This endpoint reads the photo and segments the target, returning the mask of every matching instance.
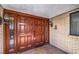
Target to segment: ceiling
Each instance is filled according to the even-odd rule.
[[[30,14],[44,17],[49,18],[53,17],[66,12],[74,9],[79,7],[79,4],[2,4],[2,5],[4,8],[17,11]]]

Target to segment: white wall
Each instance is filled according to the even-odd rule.
[[[0,54],[3,53],[3,25],[4,24],[0,25]],[[4,15],[3,14],[3,9],[4,8],[0,7],[0,16]]]
[[[59,48],[66,52],[71,53],[79,53],[79,36],[73,36],[69,35],[70,26],[70,22],[69,13],[71,12],[69,12],[52,18],[51,19],[53,23],[53,27],[50,27],[50,44]],[[57,26],[57,30],[55,29],[54,28],[56,24]],[[74,12],[74,11],[70,11],[73,12]],[[78,10],[74,10],[76,11]]]

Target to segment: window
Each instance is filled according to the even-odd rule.
[[[79,35],[79,11],[73,13],[71,13],[70,16],[70,35]]]

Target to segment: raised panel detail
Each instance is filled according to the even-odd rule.
[[[7,10],[5,10],[4,14],[6,14],[6,13],[13,17],[14,17],[14,26],[11,28],[15,27],[14,28],[13,32],[14,34],[15,35],[10,37],[14,39],[14,41],[11,41],[11,45],[13,42],[14,44],[13,43],[14,49],[10,49],[9,46],[10,48],[9,43],[9,36],[10,30],[9,32],[10,27],[9,29],[9,24],[6,23],[5,26],[5,30],[4,28],[5,32],[4,35],[5,33],[5,43],[4,41],[5,45],[4,43],[5,47],[5,53],[9,53],[9,51],[13,51],[11,52],[14,53],[22,51],[26,49],[38,46],[48,43],[49,35],[49,23],[47,22],[49,22],[47,18],[43,18],[35,16],[28,15],[21,13],[13,11]]]

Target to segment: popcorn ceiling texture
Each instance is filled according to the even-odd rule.
[[[71,12],[69,12],[52,18],[51,19],[53,23],[53,27],[50,27],[50,44],[55,46],[59,48],[68,53],[72,53],[75,54],[79,53],[79,36],[75,36],[69,35],[70,27],[70,22],[69,13]],[[57,29],[54,29],[54,26],[57,25]]]
[[[61,14],[74,9],[79,7],[79,4],[2,4],[3,7],[7,9],[16,10],[17,11],[26,13],[35,15],[44,17],[49,18],[53,17],[57,15]]]

